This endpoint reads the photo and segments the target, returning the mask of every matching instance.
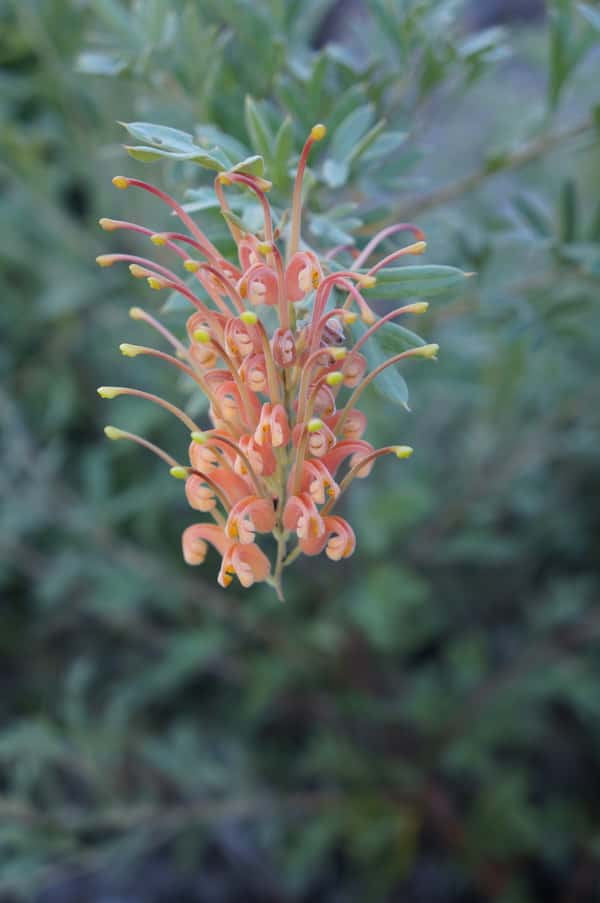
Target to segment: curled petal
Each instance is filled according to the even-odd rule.
[[[255,442],[259,445],[270,445],[275,448],[284,445],[289,441],[290,433],[286,411],[281,404],[277,404],[265,403],[262,407],[259,421],[254,436]]]
[[[235,422],[239,419],[243,422],[247,420],[249,415],[253,417],[258,414],[258,403],[254,404],[256,400],[254,395],[249,395],[249,401],[254,409],[250,413],[246,410],[240,392],[235,382],[231,381],[223,381],[217,387],[214,393],[224,419],[230,423]]]
[[[296,360],[296,346],[294,336],[290,329],[285,329],[279,328],[274,332],[271,344],[274,361],[280,366],[285,367],[290,366],[294,364]]]
[[[354,532],[349,523],[339,516],[329,516],[325,518],[326,529],[329,535],[326,552],[327,557],[335,561],[349,557],[353,554],[356,544],[356,540]]]
[[[185,493],[189,505],[196,510],[205,512],[209,512],[215,509],[217,503],[214,492],[210,486],[198,475],[192,474],[187,479],[185,485]]]
[[[302,478],[300,484],[300,488],[302,492],[308,492],[315,504],[322,505],[329,499],[335,499],[339,494],[340,490],[338,485],[331,474],[321,460],[318,458],[304,461],[302,467]],[[293,472],[288,482],[288,492],[294,484],[295,476]]]
[[[256,328],[243,322],[240,318],[230,318],[227,322],[224,330],[225,342],[228,352],[235,357],[244,358],[256,353],[260,350],[261,346],[260,337]]]
[[[283,522],[285,529],[295,532],[300,539],[314,539],[319,537],[324,533],[325,527],[322,519],[311,496],[304,492],[297,495],[292,495],[288,500],[284,509]]]
[[[324,384],[319,386],[315,400],[313,410],[316,415],[328,417],[335,413],[336,407],[335,397],[332,391],[328,385]]]
[[[189,446],[189,457],[192,467],[197,470],[210,474],[212,470],[219,466],[220,461],[219,456],[212,448],[205,445],[201,445],[192,441]]]
[[[247,482],[239,475],[232,470],[222,467],[210,473],[210,477],[223,493],[230,505],[234,505],[249,494],[249,487]]]
[[[248,496],[237,503],[230,511],[225,529],[226,535],[232,540],[245,544],[254,542],[256,532],[265,533],[270,533],[275,525],[275,511],[272,501],[255,496]]]
[[[334,434],[325,423],[319,430],[309,433],[307,448],[310,455],[317,458],[321,458],[327,454],[334,446],[336,442]]]
[[[263,263],[256,263],[247,270],[238,283],[238,290],[241,297],[249,300],[251,304],[256,305],[266,304],[272,306],[278,304],[279,290],[279,282],[277,274],[272,268]]]
[[[240,438],[238,444],[241,450],[248,458],[253,470],[257,475],[267,477],[273,474],[276,468],[276,462],[272,448],[268,445],[259,445],[252,435],[247,435]],[[239,455],[236,459],[234,467],[236,473],[245,476],[247,472],[247,468],[245,463]]]
[[[182,535],[182,547],[184,560],[190,565],[198,565],[204,562],[207,551],[207,543],[211,543],[219,553],[223,554],[228,544],[222,528],[211,524],[194,524],[185,529]]]
[[[292,437],[294,446],[298,446],[304,437],[307,436],[307,450],[308,454],[316,458],[320,458],[327,454],[336,444],[336,439],[334,433],[326,423],[322,423],[321,427],[313,431],[307,432],[306,423],[302,422],[294,426]]]
[[[309,555],[318,555],[325,547],[327,557],[335,561],[349,557],[354,552],[356,541],[354,532],[348,523],[339,516],[325,516],[323,520],[325,529],[322,536],[300,540],[300,547],[303,553]]]
[[[364,413],[354,408],[346,417],[341,433],[344,439],[351,440],[357,440],[362,438],[367,426],[367,419]],[[334,431],[342,413],[338,412],[326,418],[326,424]]]
[[[213,327],[217,326],[222,329],[225,325],[226,321],[226,317],[222,314],[215,312],[211,312],[211,318],[207,317],[206,313],[201,311],[197,311],[187,318],[186,325],[186,331],[191,342],[194,341],[193,337],[195,332],[200,329],[210,331]]]
[[[189,349],[189,353],[194,363],[202,369],[213,367],[217,360],[217,355],[215,350],[209,345],[197,343],[192,343]]]
[[[270,561],[258,546],[252,543],[245,545],[238,543],[231,543],[223,556],[221,567],[217,578],[220,585],[226,588],[232,581],[233,577],[237,576],[243,587],[247,588],[258,582],[265,580],[270,574]]]
[[[367,368],[367,361],[365,357],[358,353],[354,353],[344,362],[342,371],[344,375],[344,386],[352,388],[359,384]]]
[[[317,289],[323,277],[318,258],[311,252],[296,252],[292,257],[285,273],[285,283],[286,293],[289,301],[294,302],[300,301],[309,293]]]
[[[244,359],[244,361],[240,369],[240,373],[243,379],[251,390],[256,393],[266,393],[268,384],[265,358],[263,354],[252,354]]]
[[[241,240],[238,245],[238,254],[242,270],[245,272],[253,266],[261,261],[261,257],[256,250],[257,239],[253,236],[249,236]]]
[[[364,457],[374,451],[373,445],[363,440],[341,440],[322,458],[323,462],[330,472],[335,475],[338,469],[345,459],[351,456]]]

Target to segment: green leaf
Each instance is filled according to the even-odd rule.
[[[189,152],[197,147],[191,134],[174,128],[146,122],[133,122],[129,123],[119,122],[133,138],[153,147],[159,147],[169,151]]]
[[[355,145],[348,157],[348,162],[353,162],[361,157],[372,145],[379,136],[385,127],[386,123],[386,119],[382,119],[372,127]]]
[[[426,340],[414,332],[394,322],[387,322],[380,327],[374,334],[370,341],[375,341],[387,356],[392,356],[412,348],[419,347],[427,344]]]
[[[377,280],[376,286],[368,291],[378,298],[397,300],[410,296],[428,298],[443,294],[453,292],[464,287],[471,274],[466,273],[454,267],[437,265],[423,265],[394,268],[385,268],[376,274]]]
[[[365,162],[378,160],[398,150],[405,141],[408,135],[408,132],[396,131],[389,131],[381,135],[379,135],[364,154],[364,158]]]
[[[553,230],[550,212],[544,202],[542,198],[531,192],[522,192],[514,198],[513,204],[521,219],[527,225],[534,236],[538,238],[549,238]]]
[[[214,155],[217,149],[213,149],[213,153],[207,153],[198,148],[194,151],[185,153],[173,151],[163,150],[156,148],[140,146],[124,146],[131,157],[142,162],[153,162],[164,158],[179,161],[193,162],[210,169],[220,171],[229,169],[229,162]]]
[[[230,167],[230,162],[226,155],[216,146],[209,151],[201,148],[195,143],[192,134],[176,129],[151,123],[135,122],[133,123],[121,123],[134,138],[146,143],[141,146],[126,146],[127,152],[135,159],[145,162],[150,162],[164,158],[181,161],[188,161],[197,163],[205,167],[219,171]]]
[[[560,203],[560,230],[561,240],[565,243],[570,243],[576,240],[577,226],[577,194],[575,182],[571,179],[567,179],[562,185]]]
[[[277,133],[275,140],[275,147],[272,164],[272,177],[275,184],[279,187],[284,188],[287,184],[289,180],[288,166],[291,155],[293,151],[294,131],[291,117],[287,116],[282,123]]]
[[[366,104],[350,112],[333,134],[329,149],[329,156],[337,161],[344,162],[350,159],[358,143],[372,125],[375,115],[375,107],[371,104]]]
[[[331,188],[338,188],[345,184],[349,175],[349,167],[346,162],[337,160],[329,157],[324,163],[321,174],[324,182]]]
[[[274,143],[274,139],[266,120],[260,110],[257,104],[252,97],[247,96],[245,102],[245,120],[246,130],[250,138],[251,143],[254,150],[265,158],[270,159]]]
[[[381,372],[372,383],[374,390],[384,398],[409,410],[408,401],[409,396],[408,387],[404,378],[395,366],[390,366]],[[370,372],[386,361],[392,354],[398,352],[387,353],[379,342],[375,341],[374,336],[362,346],[361,351],[367,360]],[[355,341],[362,337],[367,330],[366,326],[358,320],[351,328]]]
[[[243,173],[260,177],[264,176],[264,157],[257,155],[253,155],[235,164],[231,169],[232,172],[236,172]]]
[[[577,8],[579,11],[594,28],[600,31],[600,10],[591,6],[586,3],[578,3]]]

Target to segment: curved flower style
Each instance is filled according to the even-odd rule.
[[[367,372],[367,360],[359,351],[382,325],[404,314],[424,312],[427,303],[408,304],[378,318],[362,294],[375,284],[377,270],[401,256],[422,253],[425,247],[421,231],[407,223],[385,229],[369,243],[347,271],[334,267],[330,259],[321,262],[312,251],[300,247],[302,184],[310,147],[325,136],[325,126],[313,127],[300,156],[295,185],[286,258],[282,254],[266,194],[271,183],[244,172],[219,172],[214,187],[238,250],[238,262],[227,261],[177,201],[142,180],[118,176],[113,181],[117,188],[138,187],[158,197],[172,209],[188,232],[156,232],[131,222],[103,219],[99,223],[106,231],[131,230],[170,250],[204,291],[195,293],[177,272],[143,257],[123,253],[99,256],[97,263],[104,267],[123,260],[136,278],[145,278],[152,288],[175,290],[188,300],[193,310],[188,320],[186,340],[180,340],[150,314],[135,306],[130,315],[154,327],[175,353],[124,343],[120,349],[126,356],[150,355],[169,362],[192,378],[209,399],[211,428],[202,431],[185,412],[163,399],[135,388],[101,387],[97,392],[105,398],[132,394],[155,402],[177,417],[190,431],[189,465],[181,465],[165,451],[134,434],[109,426],[104,430],[110,439],[128,438],[154,452],[169,466],[171,475],[184,480],[188,504],[212,520],[191,525],[183,532],[183,554],[188,565],[202,564],[210,543],[223,558],[217,581],[226,588],[236,576],[244,588],[262,580],[272,584],[282,599],[282,570],[300,554],[315,555],[323,551],[334,562],[352,555],[356,539],[350,523],[331,512],[354,479],[367,476],[376,459],[389,453],[403,459],[413,452],[409,446],[397,445],[376,449],[362,438],[367,419],[356,407],[364,388],[384,369],[410,357],[436,357],[437,344],[407,349]],[[264,209],[264,233],[259,236],[247,233],[229,211],[224,188],[237,185],[254,192]],[[401,230],[412,231],[416,240],[367,270],[359,270],[382,239]],[[257,535],[271,533],[278,545],[273,566],[257,542]],[[360,317],[369,327],[355,344],[346,341],[346,327]],[[339,306],[332,306],[334,288],[347,296]],[[289,541],[296,541],[294,550],[287,552]],[[265,324],[277,320],[270,333]]]

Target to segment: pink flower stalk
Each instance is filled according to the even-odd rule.
[[[123,387],[102,387],[97,391],[104,399],[131,394],[159,404],[181,421],[191,435],[187,466],[145,439],[110,425],[104,430],[110,439],[127,438],[153,451],[169,466],[171,475],[184,481],[189,506],[209,518],[183,530],[183,557],[190,566],[203,563],[210,544],[223,558],[217,581],[226,588],[236,577],[244,588],[262,580],[271,584],[283,600],[282,572],[299,554],[316,555],[323,551],[334,562],[352,555],[356,541],[351,525],[332,511],[354,479],[367,476],[377,458],[390,454],[406,459],[413,449],[399,444],[376,449],[362,438],[368,422],[356,405],[364,389],[383,369],[411,357],[436,357],[437,344],[406,349],[368,373],[367,360],[360,352],[366,341],[385,323],[405,314],[424,312],[427,303],[409,304],[378,318],[362,294],[374,285],[379,268],[405,254],[421,254],[425,247],[421,231],[409,223],[387,228],[372,239],[350,270],[338,271],[301,244],[302,184],[310,147],[325,136],[325,126],[314,126],[304,146],[297,170],[286,257],[281,252],[267,196],[269,181],[240,172],[220,172],[214,186],[224,214],[229,212],[224,188],[240,186],[254,192],[263,207],[264,231],[260,236],[247,233],[230,217],[226,218],[238,249],[238,262],[227,261],[177,202],[146,182],[119,176],[112,181],[118,188],[139,187],[157,196],[172,209],[187,232],[156,232],[131,222],[103,219],[99,223],[107,231],[130,230],[173,252],[187,276],[192,273],[210,299],[208,303],[193,291],[182,274],[137,255],[107,254],[96,259],[102,267],[124,260],[136,278],[145,278],[152,289],[178,291],[192,305],[185,338],[179,339],[151,315],[136,306],[129,314],[156,329],[174,353],[126,343],[120,346],[125,356],[152,355],[184,371],[208,397],[210,427],[202,430],[184,411],[163,399],[140,390]],[[403,228],[412,231],[417,241],[383,259],[364,273],[358,271],[381,240]],[[354,346],[347,338],[346,327],[360,317],[370,328]],[[277,543],[273,564],[259,545],[258,537],[271,534]],[[260,316],[271,307],[278,323],[270,333]],[[346,295],[343,305],[333,306],[334,288]],[[311,312],[300,321],[297,314],[299,302]]]

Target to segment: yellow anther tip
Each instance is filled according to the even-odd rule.
[[[173,478],[183,480],[187,479],[189,473],[189,469],[183,466],[175,466],[170,468],[170,474]]]
[[[307,429],[309,433],[313,433],[317,432],[323,428],[324,424],[322,420],[318,418],[312,418],[307,425]]]
[[[343,319],[346,324],[350,325],[356,322],[359,316],[353,311],[345,311]]]
[[[427,247],[427,243],[422,240],[414,243],[410,248],[411,253],[416,255],[424,253]]]
[[[152,289],[156,290],[160,290],[165,287],[163,281],[150,275],[147,279],[148,284]]]
[[[191,433],[191,439],[196,443],[202,445],[206,444],[208,440],[208,436],[203,432],[199,431],[195,431]]]
[[[409,457],[413,454],[414,449],[409,446],[396,446],[394,449],[397,458],[401,459],[405,459]]]
[[[231,185],[232,181],[230,177],[226,174],[226,173],[222,172],[217,177],[220,184],[225,185]]]
[[[103,217],[98,220],[98,223],[103,230],[107,231],[111,231],[117,228],[116,222],[109,218]]]
[[[184,261],[183,265],[185,269],[189,272],[197,272],[201,267],[201,263],[197,261],[190,258]]]
[[[439,350],[439,344],[426,344],[428,345],[421,346],[418,350],[421,355],[427,358],[435,358]]]
[[[121,393],[118,387],[101,386],[97,390],[98,394],[105,399],[111,399],[115,397]]]
[[[194,331],[193,335],[193,339],[198,342],[202,344],[206,344],[210,342],[211,338],[210,334],[207,330],[199,329]]]
[[[121,343],[119,347],[121,353],[125,356],[133,357],[141,353],[144,349],[140,346],[128,343]]]
[[[103,267],[108,267],[112,266],[114,261],[112,255],[100,255],[96,257],[96,262],[98,266]]]
[[[256,245],[256,250],[263,255],[270,254],[273,250],[273,245],[268,242],[261,242]]]
[[[377,281],[376,276],[372,275],[365,274],[360,277],[359,281],[359,285],[363,288],[370,288],[376,285]]]
[[[123,431],[113,426],[108,425],[104,427],[104,432],[107,438],[114,440],[122,439],[125,435]]]
[[[323,124],[319,123],[312,127],[311,132],[311,138],[315,141],[319,141],[326,137],[327,131],[327,127]]]
[[[334,386],[338,385],[342,382],[344,378],[344,374],[340,371],[334,371],[326,375],[325,382],[330,386]]]
[[[129,187],[130,181],[125,177],[121,176],[117,176],[112,179],[112,184],[116,187],[120,189],[125,189]]]
[[[147,276],[148,271],[142,267],[137,264],[131,263],[128,268],[131,274],[136,278],[142,278]]]
[[[158,246],[162,246],[166,245],[167,241],[163,235],[159,233],[155,233],[150,236],[150,240],[154,245]]]
[[[343,347],[331,347],[329,350],[332,358],[337,361],[340,361],[345,359],[347,355],[347,348]]]
[[[256,313],[252,311],[245,311],[240,314],[240,319],[247,325],[255,325],[258,321],[258,317]]]
[[[144,317],[144,313],[142,309],[138,307],[131,307],[129,310],[129,317],[135,320],[141,319]]]
[[[429,308],[429,302],[417,302],[409,306],[410,313],[418,314],[425,313]]]

